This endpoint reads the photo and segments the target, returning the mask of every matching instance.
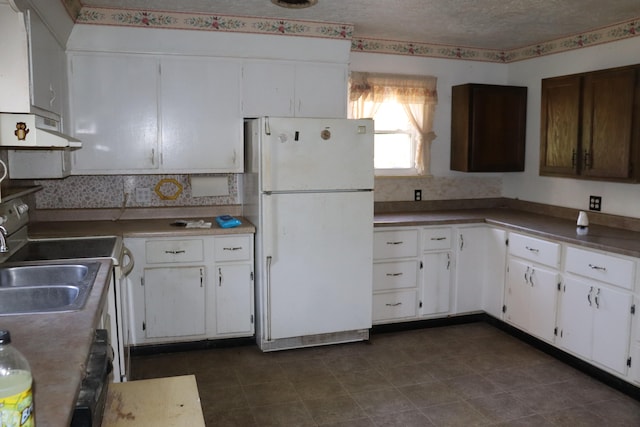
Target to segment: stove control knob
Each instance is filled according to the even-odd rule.
[[[23,203],[23,204],[16,205],[16,209],[19,215],[23,215],[24,213],[28,212],[29,208],[29,206],[28,205]]]

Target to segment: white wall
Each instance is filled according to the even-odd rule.
[[[640,184],[627,184],[560,178],[539,177],[539,174],[541,79],[550,77],[640,63],[640,36],[621,41],[515,63],[508,65],[509,75],[507,80],[509,84],[528,86],[527,128],[526,145],[526,164],[524,173],[505,174],[503,181],[503,193],[505,197],[518,198],[524,200],[586,210],[588,206],[589,195],[603,196],[603,212],[607,213],[640,218]]]
[[[437,135],[432,147],[432,174],[436,180],[441,177],[458,178],[457,182],[462,182],[464,176],[470,184],[491,177],[502,177],[502,196],[560,206],[587,210],[589,195],[603,196],[603,212],[607,213],[640,218],[640,184],[627,184],[580,180],[567,178],[539,177],[540,123],[540,100],[541,82],[543,78],[640,63],[640,36],[625,40],[509,64],[484,63],[480,62],[358,53],[351,53],[350,70],[357,71],[382,72],[405,74],[428,74],[438,77],[438,92],[439,100],[433,129]],[[528,86],[526,149],[526,163],[524,172],[499,174],[467,174],[449,171],[450,150],[451,86],[465,83],[484,83]],[[376,200],[412,200],[413,189],[402,192],[387,183],[381,185],[383,192],[401,196],[393,199],[381,198]],[[456,191],[437,191],[433,198],[449,198],[456,195]],[[480,188],[477,192],[477,197],[492,197]],[[427,191],[425,199],[431,198]],[[452,184],[448,179],[446,185]]]

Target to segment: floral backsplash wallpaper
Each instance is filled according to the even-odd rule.
[[[230,194],[224,196],[192,197],[190,175],[111,175],[89,176],[71,176],[61,180],[39,180],[34,182],[44,188],[36,194],[36,209],[112,208],[133,207],[158,207],[230,205],[238,203],[238,175],[234,174],[207,176],[227,176]],[[136,201],[136,188],[150,189],[151,196],[149,201],[141,203]],[[161,195],[171,197],[176,199],[163,199]],[[160,195],[154,191],[158,187]]]
[[[73,176],[60,180],[40,180],[34,182],[44,188],[35,194],[36,209],[118,208],[196,206],[212,206],[235,205],[240,203],[240,174],[210,175],[227,177],[230,194],[223,196],[192,197],[190,175],[127,175]],[[501,197],[502,189],[502,177],[415,177],[397,178],[376,178],[374,197],[375,202],[404,201],[413,201],[415,189],[421,189],[423,200],[473,199]],[[151,197],[149,201],[141,203],[136,201],[136,188],[150,189]],[[164,199],[154,191],[157,185],[162,194],[176,199]]]

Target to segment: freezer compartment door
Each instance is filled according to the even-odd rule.
[[[274,118],[263,118],[262,137],[262,191],[297,191],[320,190],[372,189],[374,177],[373,154],[373,120],[369,119],[349,120],[345,119],[308,119]]]
[[[365,192],[282,194],[264,195],[265,208],[264,226],[266,279],[265,323],[267,340],[371,328],[372,322],[372,286],[373,206],[372,191]]]

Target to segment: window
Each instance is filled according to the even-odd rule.
[[[429,175],[430,144],[436,135],[432,132],[433,116],[437,99],[436,78],[428,76],[417,76],[387,75],[352,72],[350,81],[349,118],[373,118],[375,122],[375,133],[374,162],[376,175]]]

